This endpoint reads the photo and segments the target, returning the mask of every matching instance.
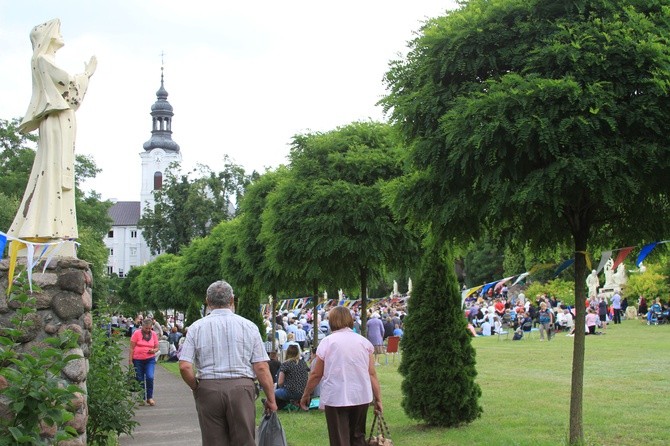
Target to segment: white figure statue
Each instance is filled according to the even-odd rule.
[[[588,297],[597,296],[597,290],[600,285],[599,279],[596,270],[592,270],[591,274],[587,275],[586,284],[588,288]]]
[[[398,296],[399,294],[398,288],[398,284],[396,280],[394,280],[393,283],[393,296]]]
[[[408,280],[408,293],[406,294],[411,294],[412,290],[412,281],[410,277]]]
[[[606,263],[604,268],[605,280],[605,285],[602,287],[605,289],[612,289],[615,287],[615,283],[613,279],[613,273],[614,275],[613,267],[614,261],[610,258]]]
[[[87,90],[89,79],[96,70],[97,61],[94,55],[85,65],[84,74],[70,75],[55,65],[55,54],[64,44],[60,30],[60,21],[55,19],[34,27],[30,34],[33,51],[31,62],[32,74],[32,98],[19,128],[20,133],[27,133],[39,129],[38,147],[26,189],[21,204],[8,233],[22,239],[32,241],[46,241],[78,238],[75,208],[75,174],[74,170],[76,127],[75,112],[79,107]]]
[[[338,291],[338,296],[339,300],[342,300],[344,297],[343,291],[344,290],[340,289]]]
[[[613,275],[613,280],[617,288],[622,288],[626,285],[627,281],[626,273],[625,268],[623,263],[619,264],[616,271]]]

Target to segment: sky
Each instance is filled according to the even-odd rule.
[[[155,102],[163,65],[165,84],[175,114],[172,121],[173,140],[181,146],[183,172],[201,164],[220,171],[225,154],[249,173],[254,170],[261,172],[286,162],[292,136],[308,132],[326,132],[355,121],[386,121],[382,108],[375,104],[386,94],[383,78],[392,60],[400,58],[426,19],[443,15],[457,6],[455,0],[343,0],[333,2],[306,0],[207,1],[203,0],[119,0],[103,2],[83,0],[0,0],[0,119],[22,118],[31,96],[30,58],[32,53],[29,34],[34,25],[59,17],[65,45],[56,55],[56,64],[71,74],[83,72],[84,64],[94,54],[99,64],[77,116],[77,153],[91,156],[102,171],[94,180],[83,183],[83,190],[95,190],[105,199],[139,202],[142,144],[151,137],[151,105]]]

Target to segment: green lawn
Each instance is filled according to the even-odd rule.
[[[484,409],[482,417],[469,425],[455,429],[432,428],[406,417],[401,407],[401,377],[397,372],[398,361],[378,367],[386,418],[394,444],[401,446],[492,445],[566,445],[568,421],[572,352],[572,339],[561,332],[550,342],[541,342],[534,332],[533,339],[520,341],[500,340],[496,337],[480,337],[473,340],[477,353],[478,382],[482,389],[481,403]],[[587,337],[584,389],[584,428],[588,445],[665,445],[670,443],[668,390],[670,386],[670,325],[648,326],[639,321],[625,321],[619,326],[610,325],[606,335]],[[318,411],[302,412],[279,412],[290,446],[327,445],[327,433],[324,415]],[[261,414],[259,399],[257,414]],[[176,366],[170,369],[178,374]]]

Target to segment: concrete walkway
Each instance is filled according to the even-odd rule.
[[[141,406],[136,409],[135,419],[139,424],[135,429],[132,437],[123,434],[119,439],[120,446],[135,445],[154,445],[158,446],[175,445],[202,446],[201,436],[192,392],[180,378],[170,373],[158,363],[155,372],[154,398],[156,406]]]

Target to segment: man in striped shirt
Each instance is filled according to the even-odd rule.
[[[257,378],[266,395],[265,408],[270,411],[277,411],[272,377],[269,371],[268,358],[257,326],[243,317],[234,314],[234,299],[232,286],[223,281],[217,281],[209,286],[207,293],[207,306],[212,312],[190,326],[180,355],[179,367],[182,378],[193,391],[200,426],[203,445],[255,446],[255,387],[253,379]]]

